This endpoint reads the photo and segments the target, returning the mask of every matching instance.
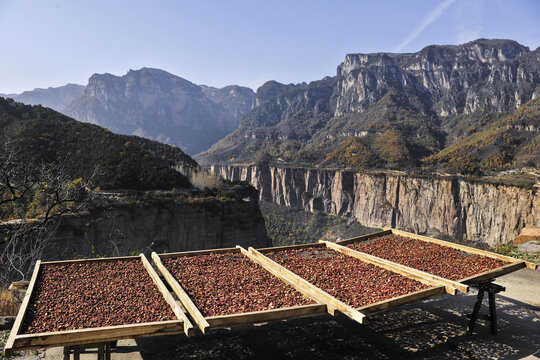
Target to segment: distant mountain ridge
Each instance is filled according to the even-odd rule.
[[[244,113],[251,109],[254,93],[250,88],[233,85],[219,89],[214,87],[196,84],[162,70],[150,68],[143,68],[139,70],[131,70],[123,76],[117,76],[110,74],[95,74],[91,76],[87,86],[69,84],[59,88],[37,89],[17,94],[6,94],[1,96],[13,98],[17,101],[33,105],[40,104],[58,111],[77,120],[102,126],[116,133],[141,136],[179,147],[190,155],[205,150],[218,140],[237,128]]]
[[[97,124],[118,133],[138,135],[180,147],[189,154],[202,151],[237,127],[241,116],[250,106],[253,93],[250,89],[238,87],[223,90],[199,86],[162,70],[146,68],[135,71],[131,70],[125,75],[120,77],[109,74],[95,74],[90,78],[84,94],[69,105],[62,113],[81,121]],[[220,95],[221,92],[226,92],[228,96]],[[213,96],[206,96],[211,92]]]
[[[336,75],[306,84],[286,85],[271,81],[257,89],[254,102],[255,107],[245,114],[238,129],[194,158],[202,165],[256,163],[261,161],[298,166],[411,169],[426,167],[460,173],[478,173],[525,165],[540,167],[540,119],[536,116],[540,111],[540,47],[534,51],[512,40],[492,40],[481,39],[461,45],[443,46],[429,46],[416,53],[401,54],[385,53],[363,54],[349,54],[338,67]]]
[[[20,94],[0,94],[0,97],[13,98],[15,101],[24,103],[28,105],[41,105],[60,112],[66,108],[72,101],[80,97],[84,92],[85,86],[76,84],[68,84],[60,87],[50,87],[46,89],[39,88],[29,91],[25,91]]]

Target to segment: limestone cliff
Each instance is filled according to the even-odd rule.
[[[143,68],[139,70],[131,70],[122,77],[106,74],[93,74],[82,96],[69,104],[62,112],[77,120],[97,124],[117,133],[141,136],[180,147],[190,155],[206,149],[216,141],[237,128],[241,117],[250,107],[254,95],[251,89],[238,86],[231,86],[220,89],[197,85],[187,80],[159,69]]]
[[[78,256],[87,257],[129,255],[140,251],[173,252],[240,246],[269,247],[263,218],[260,212],[256,199],[228,200],[207,199],[178,202],[169,201],[151,204],[118,204],[105,208],[95,209],[89,214],[77,217],[63,217],[58,231],[45,250],[43,260],[62,259],[70,259]]]
[[[390,53],[348,54],[338,67],[335,76],[306,84],[286,85],[270,81],[257,90],[253,108],[244,115],[239,128],[194,158],[202,165],[255,163],[267,158],[292,167],[350,167],[362,169],[387,168],[405,170],[429,165],[435,169],[454,174],[485,174],[520,166],[538,167],[540,156],[528,144],[538,144],[540,102],[533,100],[540,95],[540,48],[533,51],[515,41],[478,39],[461,45],[453,46],[431,45],[416,53]]]
[[[523,227],[536,224],[540,219],[540,192],[536,189],[526,189],[517,187],[468,182],[459,178],[443,178],[423,179],[384,173],[365,173],[340,170],[307,169],[257,165],[246,166],[238,165],[214,165],[211,170],[229,180],[243,180],[248,181],[259,190],[259,199],[291,207],[300,207],[310,211],[318,210],[328,213],[354,217],[363,225],[373,227],[389,226],[422,234],[431,234],[442,233],[459,240],[466,240],[496,245],[510,242],[517,236]]]

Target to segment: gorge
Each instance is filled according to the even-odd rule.
[[[241,180],[250,182],[259,191],[259,200],[272,202],[290,207],[299,207],[309,211],[320,211],[354,218],[364,226],[375,227],[392,227],[422,234],[442,234],[461,241],[470,241],[495,246],[511,242],[525,226],[537,225],[540,218],[540,191],[536,188],[526,188],[485,183],[474,183],[458,177],[416,178],[402,174],[398,175],[387,172],[361,172],[346,170],[295,168],[258,164],[254,165],[212,165],[211,171],[229,180]]]

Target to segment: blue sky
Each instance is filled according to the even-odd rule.
[[[405,1],[289,0],[236,0],[150,1],[0,0],[0,30],[2,46],[0,52],[0,92],[18,92],[39,87],[59,86],[71,82],[85,85],[93,73],[125,74],[128,70],[149,67],[161,68],[196,83],[221,87],[233,83],[256,88],[271,79],[286,83],[307,82],[335,74],[336,68],[347,53],[388,52],[415,52],[430,44],[457,44],[478,38],[511,38],[535,50],[540,44],[540,0],[409,0]]]

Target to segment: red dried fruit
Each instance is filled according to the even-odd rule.
[[[51,264],[42,264],[23,323],[22,332],[28,334],[118,325],[133,324],[137,322],[147,322],[176,319],[174,314],[142,264],[141,259],[123,259],[111,261],[97,261]]]
[[[265,253],[265,255],[326,292],[349,305],[356,308],[373,303],[428,288],[427,285],[374,265],[366,263],[356,258],[350,257],[327,248],[304,248],[304,249],[273,251]]]
[[[394,235],[389,235],[362,242],[361,241],[349,244],[346,246],[352,249],[382,258],[445,278],[452,280],[459,280],[490,270],[507,265],[508,263],[500,260],[484,256],[466,253],[449,247],[420,240]]]
[[[214,316],[274,309],[315,303],[271,274],[260,266],[254,263],[245,256],[238,253],[209,254],[171,258],[163,258],[162,262],[184,289],[204,316]]]

